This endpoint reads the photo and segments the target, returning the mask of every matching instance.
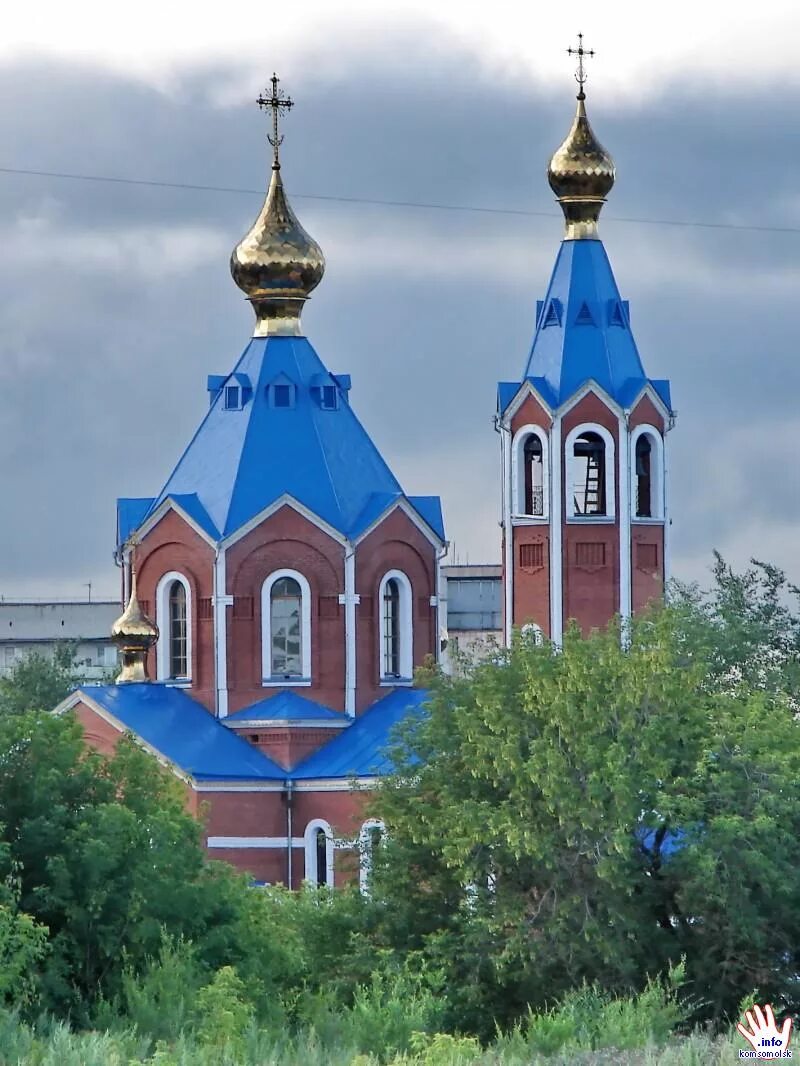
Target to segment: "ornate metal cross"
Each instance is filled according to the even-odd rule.
[[[269,143],[273,146],[274,154],[273,169],[280,169],[279,149],[284,137],[278,133],[278,117],[286,112],[294,106],[294,102],[278,88],[279,79],[274,73],[271,79],[272,93],[268,98],[266,91],[257,99],[257,103],[262,110],[272,109],[273,134],[268,136]]]
[[[586,73],[584,69],[584,57],[594,57],[595,53],[594,49],[585,49],[583,43],[583,34],[578,32],[578,44],[577,48],[567,48],[567,55],[578,57],[578,67],[575,73],[575,78],[579,85],[579,99],[583,99],[585,95],[583,87],[587,79]]]

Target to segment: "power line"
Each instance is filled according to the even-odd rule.
[[[101,175],[7,167],[0,167],[0,174],[146,187],[240,195],[264,195],[264,189],[210,185]],[[291,198],[329,202],[400,208],[527,217],[556,218],[555,212],[473,205],[461,205],[432,202],[395,200],[315,194],[293,193]],[[780,226],[634,217],[607,215],[605,221],[632,224],[765,233],[800,234],[800,227]]]

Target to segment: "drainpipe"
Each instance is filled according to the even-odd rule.
[[[345,612],[345,711],[349,718],[355,717],[356,705],[357,671],[356,656],[357,652],[356,633],[356,606],[358,602],[355,590],[355,546],[348,541],[345,552],[344,596],[343,600]]]
[[[292,816],[293,798],[293,783],[291,779],[286,779],[285,784],[285,795],[287,816],[286,820],[287,830],[287,874],[286,883],[289,890],[293,888],[292,871],[293,845],[293,820]]]

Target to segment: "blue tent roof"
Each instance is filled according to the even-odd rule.
[[[354,720],[350,728],[336,736],[322,748],[300,763],[292,772],[292,779],[368,777],[392,772],[393,767],[386,753],[387,745],[391,744],[391,732],[395,725],[408,715],[417,711],[429,696],[427,690],[395,689]]]
[[[558,406],[574,395],[587,381],[593,380],[622,406],[636,397],[648,381],[631,331],[627,301],[622,300],[604,247],[600,239],[564,240],[561,244],[545,300],[539,303],[534,339],[524,375],[554,406]],[[513,383],[501,383],[499,390],[500,410],[504,410],[514,393]],[[651,383],[669,407],[669,386],[660,381]]]
[[[350,720],[343,714],[290,691],[282,690],[275,695],[258,701],[248,707],[227,716],[226,722],[269,720],[303,721],[310,720],[326,720],[339,721],[346,726]]]
[[[252,779],[284,780],[287,775],[281,767],[223,725],[201,705],[179,688],[148,682],[94,687],[78,691],[80,695],[98,704],[171,762],[198,780],[231,779]]]
[[[244,394],[241,410],[225,408],[225,389],[220,390],[194,436],[148,513],[153,513],[163,501],[172,496],[216,539],[229,536],[282,496],[288,494],[346,537],[355,535],[377,500],[405,499],[402,489],[348,403],[346,377],[330,375],[306,337],[252,338],[233,372],[237,381],[248,379],[253,385],[252,395]],[[270,402],[267,386],[277,380],[293,382],[297,389],[289,406],[278,406]],[[417,508],[424,519],[443,538],[439,508],[426,497]],[[335,389],[335,404],[331,407],[322,393],[327,386]]]

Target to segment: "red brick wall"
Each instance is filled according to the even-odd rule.
[[[300,728],[293,726],[262,728],[252,727],[238,727],[234,730],[248,742],[287,770],[295,766],[306,757],[334,738],[340,731],[332,729],[310,728]]]
[[[112,755],[122,734],[85,704],[80,701],[72,712],[84,728],[84,737],[87,744],[104,755]]]
[[[619,570],[619,474],[615,478],[615,518],[613,523],[567,522],[565,507],[562,537],[564,623],[574,617],[585,634],[593,627],[603,627],[618,612],[620,599]],[[617,418],[595,394],[589,393],[564,416],[562,423],[562,440],[565,445],[568,434],[578,425],[588,422],[598,423],[609,431],[615,441],[615,467],[619,471],[619,439]],[[562,447],[562,490],[566,496],[568,489],[565,447]],[[602,564],[592,561],[602,557]]]
[[[512,437],[522,426],[529,424],[537,424],[548,430],[552,424],[552,418],[548,411],[530,394],[523,402],[511,420]]]
[[[664,588],[664,532],[663,525],[657,524],[651,525],[638,523],[633,525],[632,536],[632,557],[631,564],[632,582],[632,607],[634,611],[641,610],[651,602],[662,599]]]
[[[662,435],[665,429],[664,420],[649,397],[645,395],[632,411],[629,417],[629,428],[632,430],[642,424],[649,424],[654,426],[661,431]]]
[[[283,690],[262,688],[261,591],[264,580],[275,570],[286,568],[297,570],[308,580],[311,589],[312,683],[311,688],[297,688],[298,693],[337,710],[344,710],[345,658],[344,608],[338,605],[338,595],[344,592],[344,548],[289,506],[284,506],[231,547],[226,556],[228,593],[245,602],[252,599],[252,618],[238,617],[237,605],[228,609],[228,680],[230,713]]]
[[[536,525],[513,525],[513,558],[514,574],[513,597],[513,624],[519,627],[531,621],[540,626],[546,635],[550,635],[550,535],[548,526]],[[526,559],[519,549],[524,545],[532,545],[537,547],[532,559]],[[522,566],[523,562],[534,564]],[[540,566],[539,551],[542,557]]]
[[[213,596],[214,550],[174,511],[170,510],[144,538],[136,551],[137,586],[140,599],[146,602],[151,618],[156,619],[156,588],[161,577],[171,571],[178,571],[188,580],[191,591],[192,671],[191,695],[213,712],[215,708],[216,692],[213,619],[199,619],[199,599]],[[153,648],[148,659],[150,678],[156,678],[156,654]]]
[[[380,582],[388,570],[397,569],[407,575],[412,587],[413,633],[413,665],[419,666],[427,655],[435,654],[438,637],[436,630],[436,608],[430,605],[430,597],[435,594],[436,549],[404,512],[396,508],[357,547],[355,559],[356,592],[361,596],[361,604],[356,608],[357,628],[357,713],[388,692],[379,685],[380,658],[379,653]]]

